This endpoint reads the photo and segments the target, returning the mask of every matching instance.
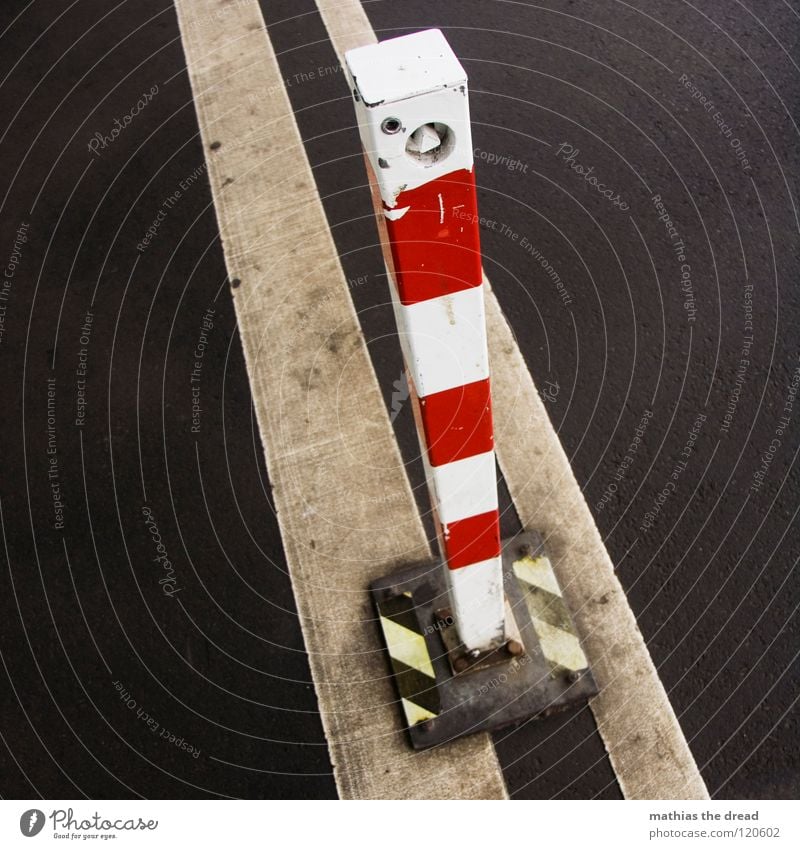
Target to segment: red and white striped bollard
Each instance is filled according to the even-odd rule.
[[[349,51],[345,57],[366,158],[373,175],[382,220],[381,231],[391,294],[442,552],[447,568],[447,583],[457,631],[466,650],[474,653],[492,650],[505,642],[506,634],[492,418],[481,259],[466,74],[440,30],[428,30]]]

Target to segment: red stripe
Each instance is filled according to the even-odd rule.
[[[460,170],[398,195],[396,209],[411,207],[404,215],[395,221],[386,219],[387,228],[399,297],[404,306],[477,286],[482,283],[481,260],[474,173],[467,170]]]
[[[419,416],[422,422],[429,461],[433,467],[494,450],[493,431],[489,378],[416,399],[419,406]]]
[[[495,510],[486,513],[455,521],[441,529],[444,542],[447,565],[452,570],[465,567],[500,555],[501,551],[499,528],[499,512]]]

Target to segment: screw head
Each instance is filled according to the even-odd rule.
[[[523,557],[531,556],[533,553],[533,546],[529,543],[525,543],[518,547],[518,554]]]
[[[582,676],[581,670],[571,670],[567,675],[567,679],[572,683],[578,682]]]
[[[524,653],[524,648],[521,642],[515,639],[511,639],[507,641],[506,646],[507,651],[513,656],[518,657]]]
[[[398,133],[402,128],[402,122],[397,117],[386,117],[381,124],[381,129],[383,133],[391,135]]]
[[[456,672],[462,672],[466,670],[469,666],[469,660],[465,657],[459,657],[453,662],[453,666]]]
[[[437,623],[440,627],[448,627],[455,623],[451,610],[448,608],[443,608],[435,611],[434,618]]]

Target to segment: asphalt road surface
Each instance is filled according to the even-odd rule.
[[[166,1],[45,3],[3,3],[0,66],[3,96],[0,351],[5,388],[0,503],[3,535],[0,790],[5,797],[333,797],[335,788],[276,523],[244,365],[175,14]],[[597,522],[710,793],[717,798],[796,798],[800,789],[797,746],[800,388],[797,147],[799,11],[789,4],[568,2],[376,2],[364,6],[380,39],[434,26],[442,28],[469,74],[484,263]],[[401,364],[347,87],[313,2],[261,2],[263,10],[389,409]],[[496,745],[513,798],[620,797],[619,789],[588,708],[497,734]],[[400,403],[394,423],[414,484],[422,481],[410,408]],[[512,509],[505,509],[503,533],[519,530]],[[191,380],[199,345],[203,367]]]

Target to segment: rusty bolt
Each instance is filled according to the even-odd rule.
[[[450,626],[454,621],[451,610],[448,608],[443,608],[435,612],[435,617],[437,621],[442,623],[446,626]]]
[[[520,641],[513,639],[509,639],[506,644],[506,648],[509,653],[513,656],[518,657],[524,653],[524,647]]]
[[[464,657],[459,657],[453,662],[453,666],[456,672],[463,672],[470,666],[468,658]]]

